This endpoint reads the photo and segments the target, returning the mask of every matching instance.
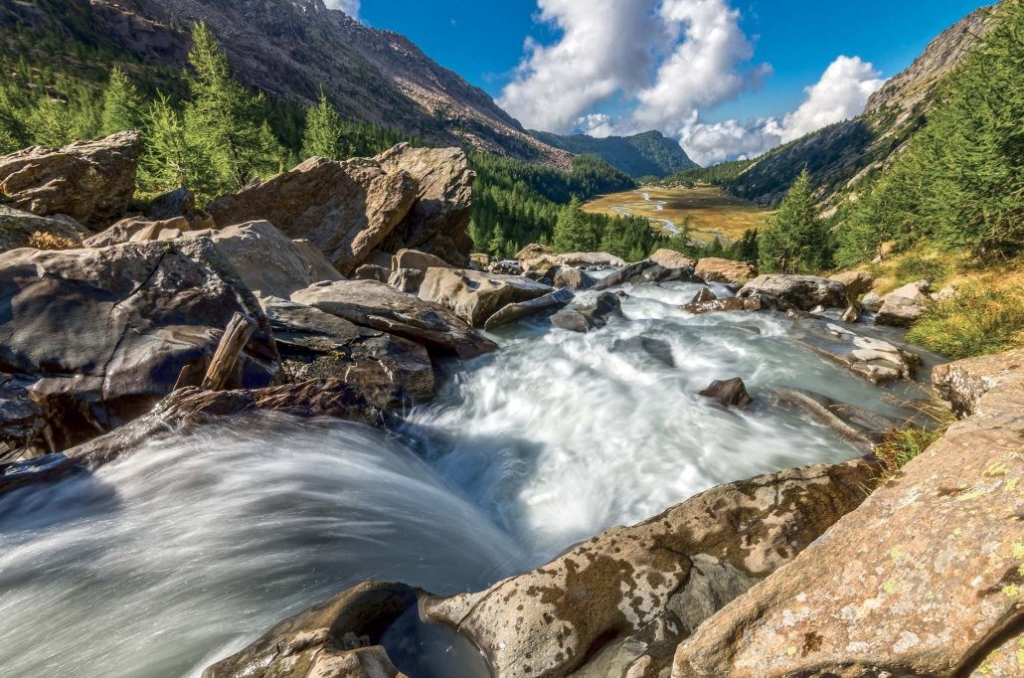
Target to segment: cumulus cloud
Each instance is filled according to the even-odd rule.
[[[351,17],[358,18],[361,0],[325,0],[325,3],[328,8],[340,10]]]
[[[885,82],[873,65],[855,57],[839,56],[826,70],[817,83],[805,89],[806,98],[797,110],[786,115],[780,120],[776,118],[755,119],[744,123],[734,120],[715,123],[700,123],[697,115],[693,115],[679,132],[682,146],[696,162],[706,165],[729,159],[757,156],[781,144],[794,140],[828,125],[855,117],[862,112],[870,95],[877,91]]]

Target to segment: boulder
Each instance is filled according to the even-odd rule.
[[[46,427],[46,417],[42,407],[32,399],[27,387],[31,383],[0,372],[0,443],[6,446],[7,452],[0,452],[0,461],[10,461],[12,456],[22,456],[25,449],[43,445],[43,433]]]
[[[709,282],[732,284],[745,284],[756,276],[756,269],[747,262],[736,261],[719,258],[708,257],[700,259],[697,264],[695,270],[696,275]]]
[[[476,175],[470,170],[464,150],[457,148],[415,148],[403,143],[377,156],[376,160],[385,171],[395,173],[404,172],[413,178],[418,187],[415,201],[408,215],[389,236],[383,246],[384,251],[397,252],[404,248],[411,248],[435,255],[454,266],[468,266],[473,243],[467,231],[469,225],[473,183]]]
[[[1024,468],[1020,442],[1024,437],[1024,366],[1009,368],[1018,358],[988,363],[1004,381],[980,397],[971,418],[953,425],[941,439],[903,467],[896,479],[876,490],[860,507],[840,520],[826,534],[784,567],[711,618],[677,648],[672,677],[731,676],[737,678],[777,678],[797,676],[949,676],[990,675],[983,663],[1021,633],[1024,547],[1019,519]],[[986,364],[974,362],[964,370],[985,379]],[[1006,666],[1005,660],[993,658],[994,664]]]
[[[436,386],[432,363],[425,348],[409,340],[357,325],[309,306],[270,296],[261,296],[259,302],[270,320],[285,371],[293,381],[301,382],[318,379],[339,379],[356,388],[370,404],[383,410],[394,409],[433,398]]]
[[[123,216],[135,192],[135,181],[141,142],[139,132],[122,132],[102,139],[76,142],[61,149],[34,147],[0,158],[0,200],[11,207],[42,216],[64,214],[92,229],[102,228]]]
[[[121,220],[97,234],[85,239],[83,244],[88,247],[104,247],[131,242],[141,243],[146,242],[171,240],[181,237],[186,232],[191,231],[191,224],[183,217],[177,217],[162,221],[154,221],[139,217],[130,217]]]
[[[663,249],[659,249],[649,257],[650,260],[666,268],[696,268],[698,262],[682,253],[673,250]]]
[[[883,297],[882,304],[875,319],[876,324],[899,326],[910,326],[923,315],[930,300],[928,293],[930,286],[928,281],[923,280],[908,284]]]
[[[516,260],[498,260],[490,263],[486,270],[491,273],[506,275],[524,275],[523,267]]]
[[[844,514],[858,506],[864,498],[863,484],[871,485],[875,468],[862,460],[838,466],[820,466],[784,471],[712,489],[634,527],[617,527],[602,533],[535,571],[502,581],[486,591],[445,598],[421,596],[420,613],[428,619],[451,626],[470,638],[485,655],[496,678],[563,677],[578,671],[595,676],[627,675],[627,667],[638,662],[668,666],[675,646],[711,615],[796,556]]]
[[[236,193],[220,198],[209,205],[208,209],[218,226],[267,219],[291,238],[310,240],[342,274],[349,275],[368,259],[370,255],[410,213],[419,189],[415,180],[405,171],[388,172],[375,160],[355,159],[344,162],[334,162],[321,158],[312,158],[293,169],[263,182],[255,181]]]
[[[394,271],[388,276],[387,283],[396,290],[413,295],[417,295],[425,277],[425,272],[417,269],[407,269],[403,268]]]
[[[363,264],[355,270],[353,275],[354,279],[363,280],[372,280],[384,283],[388,283],[391,275],[390,269],[372,264]]]
[[[935,392],[952,407],[952,409],[960,418],[974,413],[978,403],[984,395],[996,388],[1007,389],[1024,384],[1024,348],[998,354],[954,362],[934,367],[931,376]]]
[[[214,228],[215,224],[211,218],[196,206],[196,197],[190,189],[182,187],[163,194],[155,198],[151,203],[146,215],[149,220],[156,221],[164,221],[183,216],[189,223],[193,231]]]
[[[25,247],[34,247],[42,250],[40,236],[55,244],[65,244],[80,248],[84,239],[90,232],[86,228],[69,217],[58,215],[51,217],[44,217],[0,205],[0,253]]]
[[[324,603],[281,622],[262,637],[240,652],[209,667],[202,674],[204,678],[394,678],[398,673],[379,644],[384,633],[397,619],[416,604],[417,592],[406,585],[369,582],[357,586]]]
[[[292,301],[314,307],[360,326],[384,332],[408,339],[433,351],[457,355],[466,360],[497,349],[497,345],[479,334],[451,312],[441,306],[398,291],[384,284],[373,281],[337,281],[329,283],[319,283],[291,295]]]
[[[611,254],[603,252],[576,252],[557,255],[557,264],[571,267],[589,269],[620,268],[626,266],[627,262],[621,258]]]
[[[522,271],[539,270],[546,270],[558,264],[558,260],[553,251],[550,247],[534,243],[526,246],[517,253],[515,258],[520,265]]]
[[[473,253],[470,258],[472,264],[476,266],[481,270],[487,270],[491,263],[491,259],[489,255],[485,253]]]
[[[559,311],[551,319],[552,325],[559,328],[575,332],[586,333],[591,330],[604,328],[612,316],[624,317],[621,310],[621,298],[617,295],[609,292],[605,292],[598,296],[593,305]]]
[[[562,265],[551,268],[539,281],[557,288],[569,288],[575,291],[589,289],[597,284],[597,280],[581,269]]]
[[[684,311],[698,315],[722,312],[753,311],[757,311],[762,310],[763,306],[761,300],[757,298],[739,299],[741,298],[730,297],[732,298],[714,299],[707,301],[692,301],[682,307]]]
[[[830,277],[830,279],[844,285],[850,300],[855,300],[870,291],[873,285],[875,280],[873,275],[866,271],[848,271]]]
[[[703,285],[690,301],[689,305],[693,305],[704,304],[715,301],[718,299],[717,295],[709,288]]]
[[[868,336],[828,321],[812,317],[795,319],[791,335],[794,339],[816,353],[841,365],[876,385],[880,385],[899,380],[913,380],[916,369],[921,363],[919,356],[890,342]]]
[[[572,290],[566,287],[525,302],[511,304],[504,307],[489,318],[485,324],[485,328],[490,331],[525,318],[558,309],[572,302],[575,296]]]
[[[186,364],[202,365],[213,355],[226,324],[237,311],[257,320],[258,329],[241,356],[230,383],[234,386],[255,387],[270,385],[278,376],[278,357],[267,319],[252,294],[209,238],[169,243],[132,243],[105,248],[62,251],[16,250],[0,255],[0,372],[19,375],[32,382],[30,392],[47,414],[49,437],[59,449],[115,427],[146,412],[156,401],[171,391]]]
[[[715,381],[706,389],[700,392],[699,395],[712,400],[726,408],[733,407],[744,409],[753,402],[746,390],[744,382],[740,377],[723,381]]]
[[[425,301],[437,303],[450,310],[470,325],[480,328],[492,316],[507,305],[519,303],[540,297],[552,291],[551,287],[521,277],[490,274],[465,269],[431,268],[426,273],[419,291],[419,298]]]
[[[808,311],[820,305],[829,308],[847,308],[847,291],[841,282],[813,276],[795,275],[769,274],[760,276],[749,282],[739,291],[738,297],[747,298],[758,293],[771,295],[803,311]]]
[[[409,269],[424,272],[428,269],[434,267],[438,267],[442,268],[449,267],[448,263],[439,257],[428,253],[409,249],[402,249],[397,252],[392,259],[391,270],[396,271],[404,269]]]
[[[865,295],[861,301],[861,307],[866,311],[877,313],[881,308],[884,301],[880,295],[874,292],[870,292]]]
[[[668,269],[649,260],[643,260],[616,271],[597,284],[594,289],[605,289],[626,284],[647,284],[669,282],[692,282],[704,284],[704,280],[694,275],[692,269],[685,268],[679,269]]]

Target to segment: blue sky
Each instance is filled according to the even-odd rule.
[[[656,127],[677,138],[704,163],[759,152],[839,116],[855,115],[870,92],[911,62],[938,33],[986,2],[967,0],[635,0],[361,0],[358,15],[366,24],[406,34],[434,59],[487,91],[526,125],[561,132],[582,128],[599,136]],[[816,97],[805,90],[820,83]],[[523,48],[529,38],[536,48]],[[548,21],[539,21],[543,9]]]

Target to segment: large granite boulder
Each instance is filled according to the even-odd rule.
[[[85,239],[83,244],[88,247],[105,247],[132,242],[140,243],[156,241],[173,240],[192,230],[191,225],[185,217],[175,217],[165,220],[154,220],[138,217],[130,217],[121,220],[104,230]]]
[[[599,282],[593,289],[602,290],[617,286],[628,284],[651,284],[669,282],[682,282],[705,283],[703,279],[695,275],[692,268],[666,268],[650,260],[645,260],[627,266],[616,271]]]
[[[405,338],[422,345],[432,351],[451,354],[467,359],[496,350],[498,346],[481,335],[444,307],[398,291],[385,284],[368,280],[354,280],[318,283],[291,295],[292,301],[314,307],[357,325]]]
[[[262,637],[240,652],[209,667],[203,673],[203,678],[394,678],[398,673],[379,644],[384,633],[401,615],[416,604],[416,590],[404,585],[375,582],[368,582],[355,587],[326,602],[281,622]]]
[[[906,285],[884,296],[875,320],[876,324],[898,326],[910,326],[920,318],[925,311],[930,300],[928,293],[931,284],[925,280],[920,280]]]
[[[695,269],[695,274],[708,282],[731,284],[745,284],[756,276],[756,270],[750,263],[711,257],[699,259]]]
[[[870,485],[875,468],[859,460],[838,466],[817,466],[771,474],[709,490],[637,526],[610,529],[535,571],[502,581],[486,591],[445,598],[422,597],[419,610],[428,619],[448,625],[470,638],[485,655],[496,678],[562,677],[581,669],[586,676],[621,676],[634,664],[668,666],[676,645],[719,609],[796,556],[842,516],[864,501],[863,485]]]
[[[292,238],[308,240],[318,247],[341,273],[348,276],[359,267],[409,213],[416,199],[418,188],[415,180],[404,171],[388,172],[372,159],[355,159],[344,162],[334,162],[321,158],[312,158],[293,169],[263,182],[254,182],[234,194],[220,198],[209,205],[208,210],[218,226],[266,219]]]
[[[55,243],[64,243],[80,247],[84,237],[89,236],[89,231],[69,217],[59,215],[51,217],[43,217],[0,205],[0,253],[24,247],[39,247],[40,234]]]
[[[29,391],[47,414],[50,438],[59,449],[110,429],[148,411],[155,402],[172,390],[185,364],[205,366],[233,314],[239,312],[258,320],[258,329],[244,351],[229,384],[253,388],[271,384],[278,376],[278,357],[268,322],[258,303],[210,239],[199,239],[169,243],[126,244],[107,248],[60,251],[15,250],[0,255],[0,370],[33,381]]]
[[[271,323],[281,357],[284,370],[293,381],[302,382],[314,379],[339,379],[358,389],[373,406],[386,410],[429,399],[434,395],[436,385],[432,363],[425,348],[411,341],[358,325],[315,308],[271,296],[261,296],[259,300]]]
[[[522,277],[492,274],[466,269],[432,268],[427,270],[423,281],[419,288],[419,298],[425,301],[434,302],[448,309],[471,326],[482,328],[489,318],[506,306],[535,299],[553,291],[551,287]]]
[[[998,388],[1009,388],[1024,381],[1024,348],[993,355],[955,362],[937,366],[932,371],[932,383],[939,396],[946,401],[959,417],[968,416],[974,412],[980,399],[991,390]]]
[[[0,158],[0,201],[14,208],[42,216],[63,214],[93,229],[104,227],[123,216],[134,194],[138,160],[141,150],[141,141],[138,132],[123,132],[102,139],[76,142],[61,149],[34,147]]]
[[[809,311],[819,306],[830,308],[847,308],[847,292],[843,284],[834,280],[812,276],[798,275],[769,274],[762,275],[747,283],[737,294],[741,299],[762,294],[767,294],[804,311]]]
[[[397,251],[392,259],[391,267],[391,271],[406,270],[413,270],[424,272],[433,267],[449,267],[449,264],[441,258],[429,253],[411,249],[402,249]]]
[[[396,253],[406,247],[436,255],[451,265],[468,266],[473,243],[468,234],[473,185],[475,173],[470,170],[465,152],[457,148],[432,149],[428,148],[415,148],[402,143],[376,157],[383,170],[394,173],[405,172],[419,185],[416,199],[407,217],[389,236],[383,246],[384,251]]]
[[[148,219],[155,221],[163,221],[181,217],[185,218],[193,229],[213,228],[213,221],[207,215],[197,208],[196,197],[192,191],[184,186],[157,196],[151,203],[146,215]]]
[[[621,300],[618,295],[610,292],[602,292],[592,304],[564,309],[552,316],[551,322],[554,327],[580,333],[587,333],[592,330],[600,329],[606,326],[612,317],[624,317],[621,307]]]
[[[682,253],[674,250],[664,249],[659,249],[649,257],[650,260],[666,268],[695,268],[698,262]]]
[[[797,676],[943,676],[998,675],[984,666],[1008,668],[1013,660],[1002,657],[1010,641],[1020,642],[1024,611],[1022,600],[1024,537],[1019,519],[1024,509],[1020,487],[1024,485],[1024,416],[1024,366],[1020,353],[966,362],[947,370],[973,376],[964,383],[984,379],[991,369],[999,383],[976,400],[971,418],[953,425],[943,437],[904,467],[897,478],[880,488],[798,557],[706,622],[678,647],[671,676],[675,678],[730,676],[737,678],[777,678]],[[960,402],[969,402],[975,395],[964,391]]]
[[[590,275],[585,270],[568,266],[559,265],[549,269],[539,282],[549,285],[557,289],[566,288],[576,291],[589,289],[597,284],[597,280]]]

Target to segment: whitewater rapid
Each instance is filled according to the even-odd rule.
[[[530,322],[502,331],[501,352],[451,367],[448,381],[436,403],[415,408],[392,433],[342,422],[259,415],[236,418],[175,439],[151,444],[93,473],[0,495],[0,676],[188,676],[245,646],[282,619],[366,579],[401,581],[442,594],[478,589],[544,562],[568,547],[610,526],[641,521],[713,485],[793,466],[846,460],[861,453],[829,429],[799,414],[771,407],[763,398],[747,411],[726,411],[695,395],[713,380],[741,376],[756,399],[770,386],[796,386],[893,417],[908,415],[886,400],[894,389],[877,389],[787,339],[788,319],[771,314],[719,314],[693,318],[679,309],[698,290],[696,285],[626,287],[625,319],[585,336]],[[413,676],[450,675],[451,638],[433,639],[434,668]]]

